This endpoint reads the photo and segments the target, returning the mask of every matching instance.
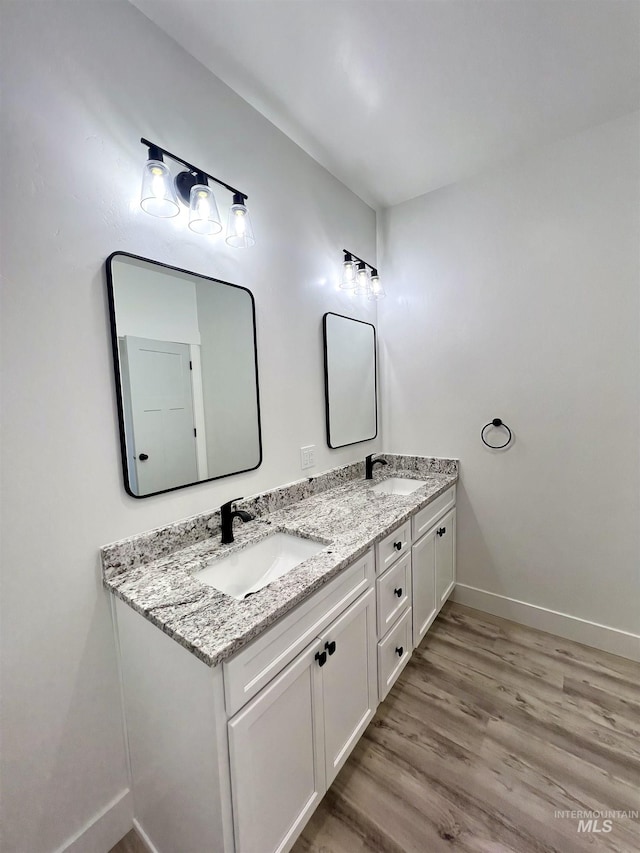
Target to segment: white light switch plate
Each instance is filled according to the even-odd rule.
[[[315,455],[316,445],[311,445],[300,448],[301,468],[304,470],[315,466]]]

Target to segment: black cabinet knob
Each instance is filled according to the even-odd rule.
[[[401,647],[396,647],[395,652],[399,655],[397,656],[402,657],[404,651],[403,646],[399,646]]]
[[[402,595],[402,588],[395,588],[394,591],[394,593],[399,599]]]
[[[321,651],[323,652],[316,652],[315,656],[315,660],[317,660],[320,667],[324,666],[327,660],[327,655],[326,651]]]
[[[138,455],[138,459],[141,461],[145,461],[149,458],[147,453],[141,453]]]
[[[437,535],[441,537],[442,536],[446,533],[446,527],[441,527],[443,528],[440,528],[436,531]]]
[[[402,542],[394,542],[394,548],[398,551],[400,551],[402,548]]]
[[[336,644],[335,640],[330,642],[326,642],[325,644],[325,648],[330,656],[334,654],[336,650]]]

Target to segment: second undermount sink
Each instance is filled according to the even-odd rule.
[[[238,600],[242,600],[249,595],[258,591],[270,583],[286,574],[303,562],[321,551],[325,545],[315,541],[284,533],[275,533],[241,550],[211,562],[206,568],[194,574],[196,579]]]
[[[384,480],[372,487],[371,491],[377,494],[402,495],[402,496],[411,494],[421,487],[427,484],[427,481],[407,478],[399,478],[389,478]]]

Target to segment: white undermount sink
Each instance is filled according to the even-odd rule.
[[[284,533],[275,533],[243,549],[224,557],[215,560],[204,569],[194,574],[196,579],[238,600],[242,600],[252,593],[256,592],[275,580],[283,576],[303,562],[321,551],[326,546],[321,543]]]
[[[427,484],[427,481],[407,478],[387,478],[371,488],[374,493],[380,494],[399,495],[409,495],[421,487]]]

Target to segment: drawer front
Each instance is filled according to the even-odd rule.
[[[409,551],[406,555],[395,562],[385,573],[377,578],[376,582],[377,604],[377,622],[378,638],[382,638],[407,608],[411,606],[411,585],[412,581],[411,568],[411,555]]]
[[[306,600],[280,619],[271,627],[224,663],[224,680],[226,712],[229,717],[233,715],[254,696],[329,625],[355,599],[374,585],[374,556],[372,549]]]
[[[410,550],[411,540],[411,521],[407,521],[406,523],[399,527],[390,534],[377,545],[377,562],[376,569],[378,574],[382,574],[386,570],[401,557]]]
[[[379,696],[380,702],[384,699],[408,661],[412,652],[412,612],[410,607],[383,640],[378,643],[378,664]]]
[[[456,500],[456,487],[454,485],[428,505],[413,516],[412,521],[412,531],[413,541],[416,541],[429,530],[438,519],[442,515],[454,505]]]

